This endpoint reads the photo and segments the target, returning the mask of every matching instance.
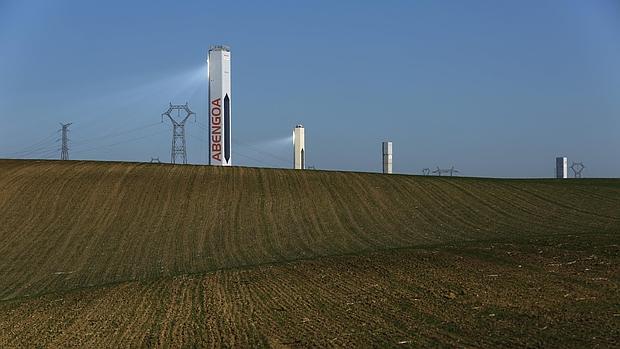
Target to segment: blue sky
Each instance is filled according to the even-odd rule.
[[[611,0],[503,1],[306,1],[0,1],[0,157],[58,157],[59,122],[71,122],[71,158],[146,162],[153,156],[169,162],[171,137],[169,122],[160,123],[169,102],[188,103],[198,116],[187,123],[188,158],[191,163],[206,163],[207,92],[205,54],[210,44],[226,44],[232,47],[233,129],[233,162],[240,166],[290,167],[292,162],[291,130],[298,122],[306,125],[307,163],[321,169],[381,171],[380,142],[387,139],[394,141],[394,172],[419,174],[424,167],[455,167],[468,176],[507,177],[552,177],[555,155],[586,163],[586,177],[620,177],[620,2]]]

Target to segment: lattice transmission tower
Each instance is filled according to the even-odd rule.
[[[195,118],[195,113],[190,110],[187,101],[185,105],[175,105],[169,104],[169,109],[162,114],[162,123],[164,116],[167,116],[170,120],[173,126],[173,132],[171,154],[171,161],[174,165],[180,160],[182,164],[187,164],[187,158],[185,134],[185,123],[192,114]],[[172,115],[176,110],[176,117]],[[186,115],[182,116],[182,111]]]
[[[582,178],[582,172],[585,168],[583,162],[573,162],[570,167],[571,169],[574,173],[574,178]]]
[[[455,174],[461,172],[453,167],[455,166],[450,167],[452,168],[446,169],[442,169],[438,167],[437,168],[436,170],[432,171],[432,173],[436,174],[439,176],[441,176],[443,174],[448,174],[451,176],[453,176]]]
[[[61,152],[60,159],[63,160],[69,160],[69,142],[68,135],[69,129],[68,131],[69,126],[73,123],[69,123],[65,124],[60,123],[61,127],[61,135],[62,133],[61,140]]]

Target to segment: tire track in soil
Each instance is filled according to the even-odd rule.
[[[482,255],[460,252],[465,250],[488,249],[488,244],[472,244],[428,250],[410,249],[326,258],[268,266],[179,277],[146,283],[130,282],[100,289],[75,291],[12,303],[0,303],[0,312],[11,317],[0,317],[0,345],[6,344],[7,323],[23,330],[12,343],[19,346],[36,341],[45,346],[62,346],[67,343],[77,343],[92,347],[116,347],[133,346],[143,343],[173,347],[198,345],[207,347],[263,345],[267,343],[297,346],[396,346],[398,341],[409,340],[415,345],[449,345],[496,346],[501,343],[511,347],[522,347],[532,335],[544,344],[554,346],[550,341],[565,338],[574,346],[581,344],[565,334],[573,328],[555,325],[551,337],[541,337],[544,321],[562,316],[567,320],[586,315],[582,304],[562,296],[567,288],[579,296],[596,297],[604,308],[595,314],[609,314],[618,300],[617,295],[607,299],[601,296],[618,289],[618,284],[598,283],[587,286],[582,283],[588,276],[571,274],[569,270],[550,275],[544,268],[533,273],[516,265],[546,265],[556,259],[557,254],[570,254],[564,258],[587,257],[590,252],[558,249],[548,256],[541,256],[527,244],[497,244],[489,253],[505,257],[507,251],[520,251],[507,259],[514,263],[498,264]],[[600,337],[599,343],[612,344],[614,330],[603,315],[577,324],[588,328],[579,332],[579,338]],[[133,337],[127,334],[141,331],[131,328],[155,328],[161,323],[159,335],[153,343],[147,333]],[[596,240],[578,242],[592,246],[605,246],[618,239],[613,234]],[[514,287],[525,283],[535,277],[537,288]],[[513,338],[509,341],[497,341],[499,329]],[[455,298],[445,298],[445,291],[465,290]],[[610,276],[614,270],[600,269],[593,276]],[[142,306],[146,300],[158,309],[154,314]],[[491,279],[496,285],[489,284],[488,273],[497,273],[500,277]],[[617,265],[618,255],[610,255],[608,262]],[[537,316],[530,323],[523,323],[523,316]],[[546,245],[557,246],[560,240],[551,239]],[[497,313],[497,321],[488,316],[489,312]],[[93,316],[101,319],[91,325]],[[520,331],[521,337],[510,331]],[[200,313],[206,316],[189,317]]]
[[[620,220],[610,215],[618,190],[610,185],[596,185],[591,196],[584,194],[585,182],[567,182],[561,191],[544,181],[518,181],[433,178],[316,171],[302,171],[115,163],[0,160],[0,217],[4,217],[0,230],[0,299],[9,299],[133,280],[145,280],[182,274],[339,254],[453,241],[499,238],[524,229],[556,233],[607,231],[616,231]],[[574,186],[580,189],[579,213],[567,206],[575,195]],[[220,217],[235,217],[231,227]],[[557,225],[560,217],[566,217],[566,224]],[[586,219],[585,223],[573,226],[577,219]],[[591,215],[600,209],[602,216]],[[514,203],[505,198],[514,195]],[[537,197],[549,197],[551,201],[542,200]]]

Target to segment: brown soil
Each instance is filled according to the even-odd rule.
[[[114,347],[329,346],[596,347],[619,346],[620,180],[585,180],[575,181],[432,178],[351,173],[86,162],[0,161],[0,347]]]

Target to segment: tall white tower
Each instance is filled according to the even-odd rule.
[[[209,165],[232,166],[231,138],[231,59],[230,48],[226,46],[219,45],[210,47],[208,55],[209,95]]]
[[[568,178],[568,165],[567,157],[556,157],[556,178],[560,179],[564,179]]]
[[[388,141],[384,141],[382,144],[382,151],[383,173],[386,174],[391,174],[392,172],[392,142]]]
[[[305,161],[305,134],[303,125],[300,124],[295,127],[293,131],[294,158],[294,169],[305,169],[306,166]]]

